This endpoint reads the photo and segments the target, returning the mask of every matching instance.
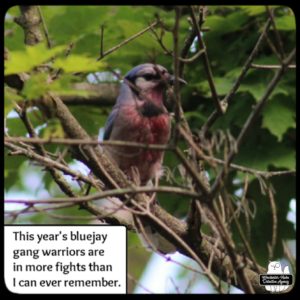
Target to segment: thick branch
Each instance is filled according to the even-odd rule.
[[[15,17],[15,22],[20,25],[23,29],[24,31],[24,35],[25,39],[24,40],[26,45],[34,45],[42,41],[43,37],[40,28],[41,20],[40,15],[38,11],[38,7],[36,6],[20,6],[21,16],[16,18]]]
[[[224,253],[216,248],[209,237],[203,235],[202,239],[202,243],[199,251],[197,249],[193,249],[203,262],[208,263],[213,252],[214,254],[212,261],[212,271],[225,281],[234,274],[234,271],[229,256],[224,254]],[[186,223],[179,220],[175,218],[157,205],[153,207],[153,214],[161,220],[163,220],[167,227],[171,228],[176,234],[185,240],[188,244],[192,245],[193,243],[192,239],[193,237],[188,234],[188,228]],[[259,274],[254,271],[254,265],[245,266],[244,270],[245,274],[248,278],[253,288],[256,293],[268,293],[263,286],[260,286],[259,281]],[[166,233],[154,222],[149,217],[148,222],[155,228],[163,235]],[[185,255],[190,256],[186,251],[179,246],[178,251]],[[174,244],[178,246],[179,244],[170,237],[168,237],[170,241],[174,242]],[[238,283],[234,283],[234,285],[240,288],[242,287]],[[264,273],[267,271],[260,267],[261,272]],[[243,260],[243,257],[238,256],[239,260]],[[231,278],[232,282],[235,282],[234,278]]]
[[[66,95],[60,96],[63,102],[68,105],[90,105],[105,106],[109,106],[114,105],[119,93],[119,84],[113,83],[102,83],[98,84],[82,83],[78,83],[74,85],[75,89],[79,91],[86,91],[91,93],[87,97],[79,95],[74,92],[74,95]]]

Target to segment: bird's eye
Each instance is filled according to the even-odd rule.
[[[156,75],[152,74],[145,74],[142,76],[145,80],[149,81],[151,80],[155,80],[159,79],[159,75],[157,73]]]

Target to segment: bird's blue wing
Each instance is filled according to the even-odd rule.
[[[117,109],[114,109],[109,116],[107,121],[105,125],[104,131],[103,140],[109,140],[114,124],[115,119],[117,114]]]

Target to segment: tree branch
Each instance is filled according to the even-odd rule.
[[[33,150],[29,149],[25,149],[21,147],[15,145],[9,142],[5,142],[5,146],[13,152],[9,155],[14,155],[15,152],[19,155],[23,155],[33,160],[38,162],[44,166],[48,168],[54,168],[63,172],[64,174],[72,176],[74,179],[83,181],[84,182],[90,184],[95,187],[101,187],[98,182],[89,177],[88,177],[77,171],[72,170],[72,169],[65,165],[42,155],[37,154]]]
[[[206,47],[202,37],[201,35],[201,31],[198,23],[192,6],[191,5],[190,11],[191,9],[191,16],[193,23],[194,28],[195,26],[199,45],[199,50],[204,50],[204,52],[202,56],[205,70],[210,88],[213,100],[217,110],[220,114],[223,114],[224,112],[220,102],[219,99],[216,89],[211,68],[210,65]]]
[[[42,41],[43,39],[42,34],[40,29],[41,19],[38,11],[38,7],[36,6],[20,6],[21,16],[14,19],[17,24],[21,26],[24,31],[24,35],[25,39],[24,40],[26,45],[34,45]]]
[[[127,44],[133,40],[137,38],[157,25],[158,23],[159,22],[155,21],[147,27],[120,43],[112,48],[108,50],[103,53],[102,54],[103,50],[102,48],[102,53],[100,48],[100,57],[96,60],[101,60],[101,59],[117,50],[123,46]],[[103,48],[103,45],[102,46]]]
[[[259,50],[261,45],[265,38],[267,31],[268,31],[271,24],[271,20],[269,19],[268,19],[264,26],[264,27],[261,34],[258,39],[251,53],[247,59],[242,69],[240,74],[236,80],[233,86],[226,96],[224,98],[222,101],[227,106],[237,91],[240,85],[246,74],[251,66],[251,64],[254,59],[258,53]],[[201,134],[204,138],[208,130],[213,124],[221,114],[220,115],[219,110],[215,109],[213,112],[208,118],[208,119],[204,125],[203,126],[202,125]]]
[[[268,85],[264,94],[258,102],[252,111],[252,112],[245,123],[236,141],[236,148],[229,153],[228,157],[224,166],[218,175],[212,187],[211,194],[211,200],[216,195],[221,185],[223,185],[223,180],[227,171],[229,165],[232,161],[237,153],[237,149],[239,149],[240,145],[247,133],[262,110],[267,100],[275,88],[281,78],[285,73],[287,71],[287,67],[291,62],[294,58],[296,51],[295,48],[283,62],[282,68],[277,71]]]

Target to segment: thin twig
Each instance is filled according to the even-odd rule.
[[[280,69],[281,67],[281,65],[267,65],[255,64],[251,64],[252,69],[253,68],[260,69],[268,69],[266,70],[272,69],[270,70],[275,69]],[[288,69],[296,69],[296,65],[294,64],[292,64],[287,66]]]
[[[54,168],[48,165],[47,169],[57,185],[64,193],[70,196],[75,196],[74,192],[73,192],[71,187],[67,182],[60,172]],[[17,108],[17,111],[27,130],[31,138],[32,137],[37,137],[37,135],[27,115],[26,108],[26,106],[24,106],[23,110],[19,111]],[[44,145],[36,144],[34,147],[39,155],[46,158],[47,159],[49,159],[48,155],[46,151],[43,146]],[[34,151],[30,150],[31,151],[34,153]]]
[[[196,182],[200,192],[202,193],[201,199],[208,200],[205,198],[209,195],[210,191],[209,188],[203,181],[199,175],[198,171],[194,169],[194,168],[189,162],[186,158],[184,154],[182,152],[177,146],[175,149],[175,153],[177,156],[181,161],[191,176],[195,181]]]
[[[233,268],[237,275],[238,280],[244,291],[247,293],[253,294],[254,290],[251,282],[246,275],[245,269],[245,265],[237,254],[234,243],[228,230],[226,226],[221,218],[216,205],[216,201],[208,203],[208,209],[212,212],[215,219],[216,225],[218,229],[221,239],[225,247],[232,263]]]
[[[58,214],[52,213],[43,209],[36,207],[38,206],[33,206],[32,209],[37,212],[40,213],[44,213],[45,215],[50,217],[54,219],[65,220],[78,220],[91,221],[99,219],[96,217],[98,216],[82,216],[66,215],[65,213],[60,215],[61,214]]]
[[[181,248],[193,258],[205,272],[208,271],[206,266],[201,259],[189,245],[174,231],[170,228],[161,220],[152,213],[143,207],[134,200],[132,200],[133,204],[142,211],[144,211],[151,221],[164,231],[168,236],[172,238],[172,241],[175,241],[177,245]],[[212,274],[211,272],[207,272],[207,276],[211,283],[216,287],[218,287],[218,284],[215,278]]]
[[[100,28],[100,57],[103,57],[104,53],[103,51],[104,45],[104,41],[103,43],[104,37],[104,25],[102,24]]]
[[[205,70],[210,88],[212,95],[213,100],[217,110],[220,114],[223,114],[224,112],[220,102],[219,99],[213,78],[212,70],[211,69],[207,52],[206,47],[201,35],[201,31],[198,23],[192,6],[190,7],[192,22],[193,20],[193,25],[197,30],[196,32],[198,40],[199,45],[199,49],[202,50],[202,49],[205,51],[202,56]]]
[[[276,245],[277,237],[278,220],[277,217],[277,210],[273,192],[272,189],[272,187],[269,187],[268,190],[268,197],[270,204],[272,216],[272,236],[270,245],[268,242],[269,257],[269,261],[273,259],[274,251]]]
[[[154,35],[157,41],[163,50],[166,55],[173,56],[172,50],[171,52],[169,49],[167,49],[163,42],[162,37],[163,36],[158,36],[158,34],[153,28],[152,26],[150,29],[151,31]]]
[[[143,285],[138,281],[131,275],[128,273],[127,272],[127,277],[131,280],[138,286],[142,288],[142,289],[150,294],[154,294],[154,292],[150,291],[148,288]]]
[[[52,44],[50,38],[47,26],[43,16],[42,11],[40,6],[37,6],[40,17],[42,22],[43,28],[47,43],[49,49],[52,48]]]
[[[188,265],[186,265],[180,262],[173,259],[172,257],[168,256],[165,254],[158,252],[157,253],[157,254],[164,258],[167,262],[171,262],[184,268],[185,268],[185,269],[198,274],[200,275],[204,275],[206,273],[201,270],[198,270]]]
[[[109,197],[116,197],[127,194],[132,195],[142,193],[156,192],[167,193],[173,193],[179,195],[187,196],[195,198],[200,196],[199,194],[189,190],[184,189],[171,186],[172,187],[164,186],[155,187],[147,186],[140,186],[142,187],[131,188],[117,189],[113,189],[101,192],[96,193],[91,195],[78,197],[56,198],[45,200],[46,199],[36,200],[33,199],[29,200],[17,200],[13,199],[9,200],[9,199],[5,200],[6,203],[32,204],[42,204],[63,203],[67,202],[80,203],[86,202],[103,199]]]
[[[249,204],[247,203],[246,196],[248,192],[249,182],[249,178],[248,174],[246,174],[243,187],[243,191],[242,195],[240,199],[240,205],[237,209],[241,210],[242,207],[244,211],[246,231],[247,239],[250,240],[251,238],[251,227],[249,217]]]
[[[77,204],[71,203],[64,203],[66,204],[50,205],[45,207],[45,206],[39,208],[40,211],[56,210],[60,210],[60,209],[73,207]],[[25,211],[22,210],[24,209],[12,210],[14,211],[8,210],[7,210],[4,212],[6,216],[11,217],[9,216],[13,216],[16,214],[29,214],[34,212],[35,210],[33,209],[34,205],[35,204],[29,205],[26,204],[29,209]]]
[[[181,294],[180,290],[176,283],[172,277],[169,277],[171,282],[174,287],[177,294]]]
[[[249,256],[249,257],[254,265],[255,269],[259,274],[260,270],[257,263],[251,247],[249,242],[247,238],[246,238],[242,228],[233,209],[232,205],[230,201],[227,202],[229,202],[228,205],[231,212],[236,226],[241,239],[247,252]]]
[[[266,41],[268,45],[280,63],[282,62],[281,56],[276,47],[272,41],[269,36],[269,34],[266,34]]]
[[[236,149],[240,148],[241,143],[246,135],[246,134],[251,127],[263,108],[267,100],[277,85],[282,76],[286,73],[287,67],[294,58],[296,51],[295,48],[283,62],[282,68],[277,71],[268,85],[264,94],[260,100],[256,105],[252,111],[252,112],[246,121],[236,141],[236,148],[230,152],[226,161],[222,169],[219,173],[212,187],[210,195],[212,200],[216,194],[221,186],[223,185],[223,181],[228,167],[237,153]]]
[[[154,144],[148,144],[136,142],[120,141],[116,140],[112,141],[101,141],[89,139],[79,139],[57,138],[52,138],[46,139],[35,137],[36,138],[18,137],[5,137],[5,142],[17,143],[21,143],[21,142],[33,144],[51,144],[74,145],[101,145],[121,147],[132,147],[136,148],[137,147],[142,149],[161,150],[159,151],[166,150],[171,150],[174,148],[168,145]]]
[[[33,205],[29,205],[24,208],[20,210],[16,211],[10,213],[11,218],[12,218],[10,222],[10,223],[14,223],[17,218],[22,214],[27,212],[31,209]]]
[[[197,52],[197,53],[190,57],[189,58],[177,56],[180,62],[179,66],[179,70],[180,78],[182,75],[183,65],[186,64],[192,63],[193,62],[202,55],[205,51],[206,50],[202,49],[198,51]],[[167,49],[162,40],[162,37],[158,36],[157,32],[152,28],[151,29],[156,39],[166,55],[172,56],[174,58],[173,52],[168,49]],[[181,52],[185,56],[188,54],[186,53],[183,48]],[[188,49],[189,51],[189,48]]]
[[[242,68],[240,75],[239,75],[231,89],[221,102],[224,102],[227,106],[237,91],[239,87],[247,72],[251,66],[251,64],[256,55],[257,55],[261,45],[271,24],[271,20],[269,19],[268,19],[264,26],[264,27],[261,34],[258,39],[252,51]],[[206,122],[202,127],[201,132],[202,136],[205,136],[208,130],[213,124],[216,121],[220,114],[218,110],[216,109],[208,118]]]
[[[15,145],[8,142],[5,142],[5,147],[6,147],[13,151],[18,151],[18,155],[24,155],[33,160],[37,161],[47,167],[54,168],[55,168],[63,172],[68,175],[71,175],[74,179],[83,181],[92,185],[95,187],[99,187],[99,183],[95,181],[91,178],[82,174],[81,172],[75,171],[68,167],[63,164],[42,155],[40,155],[29,149],[25,149],[21,147]]]
[[[58,77],[62,74],[63,69],[61,68],[60,68],[51,76],[51,80],[55,80],[59,78]],[[74,46],[74,44],[72,41],[68,46],[68,47],[65,53],[65,57],[68,57],[70,54]]]
[[[192,45],[197,33],[197,31],[195,27],[192,27],[192,28],[189,34],[185,40],[184,43],[184,45],[181,51],[180,56],[183,59],[185,59],[187,56],[189,52],[191,45]],[[179,65],[179,76],[182,77],[185,64],[184,61],[180,60]]]
[[[147,27],[142,30],[139,32],[133,35],[127,39],[117,45],[106,51],[101,55],[100,56],[97,60],[98,61],[102,59],[106,56],[117,50],[127,44],[140,36],[151,29],[151,28],[156,26],[158,23],[159,22],[155,21]]]
[[[285,56],[283,44],[279,31],[277,29],[275,21],[274,13],[274,9],[271,10],[268,5],[267,7],[266,5],[266,9],[269,16],[271,20],[273,29],[275,34],[275,39],[276,37],[279,53],[280,53],[281,61],[285,58]]]
[[[175,24],[173,30],[173,54],[174,52],[173,58],[174,74],[175,78],[174,87],[174,94],[173,96],[175,104],[175,124],[173,140],[174,145],[177,145],[178,140],[179,136],[178,127],[180,123],[180,116],[181,116],[180,112],[181,102],[180,104],[179,82],[179,62],[178,58],[179,50],[179,28],[181,12],[181,8],[178,6],[176,6],[175,11]]]
[[[187,64],[192,63],[199,57],[206,52],[204,51],[206,50],[202,49],[200,50],[194,55],[192,57],[186,58],[179,57],[179,61],[183,62]]]
[[[179,130],[182,136],[183,136],[190,146],[196,153],[199,158],[207,162],[210,166],[215,167],[215,163],[222,165],[224,165],[226,162],[223,160],[210,156],[207,155],[202,151],[201,146],[197,145],[193,140],[193,139],[186,131],[182,126],[181,127],[180,125]],[[273,171],[263,171],[238,165],[236,164],[231,163],[227,166],[230,168],[240,171],[244,173],[248,173],[256,175],[256,176],[259,175],[265,178],[269,178],[274,176],[295,175],[296,171],[295,170]]]

